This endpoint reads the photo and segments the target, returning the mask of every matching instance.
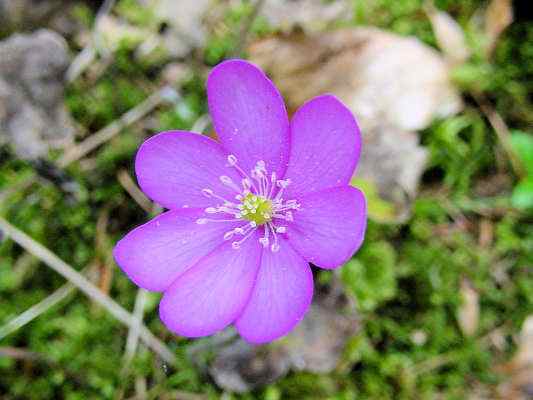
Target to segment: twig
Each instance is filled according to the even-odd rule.
[[[134,200],[141,208],[149,214],[154,211],[154,205],[144,194],[137,186],[133,180],[130,175],[125,169],[121,169],[117,174],[117,179],[122,186],[126,191]]]
[[[47,311],[54,306],[59,303],[70,295],[75,291],[76,287],[72,283],[67,283],[61,287],[40,302],[32,306],[28,309],[5,324],[4,326],[0,327],[0,340],[21,328]],[[93,268],[89,267],[88,269],[89,279],[93,279]]]
[[[135,355],[137,349],[139,338],[140,326],[141,328],[144,312],[144,308],[146,304],[147,297],[147,293],[144,289],[140,288],[137,292],[134,308],[133,314],[135,318],[135,324],[131,326],[128,334],[125,352],[124,355],[124,367],[123,372],[126,371],[131,361]]]
[[[38,353],[19,348],[7,346],[2,346],[4,347],[0,347],[0,357],[7,357],[15,359],[24,360],[29,360],[33,361],[46,359],[43,355]]]
[[[0,328],[0,340],[21,328],[39,316],[44,313],[67,297],[75,291],[75,287],[72,283],[67,283],[40,302],[32,306],[28,309],[8,322]]]
[[[58,166],[62,168],[81,158],[91,151],[112,138],[122,131],[126,127],[138,121],[164,102],[171,100],[176,101],[179,97],[175,90],[167,85],[150,96],[144,101],[124,114],[122,116],[69,150],[58,160]]]
[[[473,96],[485,116],[494,130],[504,150],[508,157],[514,172],[519,177],[525,177],[525,170],[520,159],[512,147],[510,140],[511,134],[505,122],[492,106],[480,95],[473,93]]]
[[[83,72],[94,60],[99,53],[108,59],[110,55],[103,45],[99,29],[100,24],[103,18],[110,13],[115,4],[116,0],[106,0],[99,9],[96,16],[91,38],[90,41],[75,58],[70,65],[66,73],[66,78],[67,82],[72,82],[78,78]]]
[[[197,119],[193,125],[191,129],[192,132],[204,133],[211,123],[211,120],[209,115],[208,114],[204,114]]]
[[[254,4],[251,14],[241,27],[239,34],[239,40],[235,47],[234,51],[232,52],[234,56],[239,56],[245,46],[250,32],[253,24],[265,2],[265,0],[257,0]]]
[[[88,280],[83,276],[49,250],[12,225],[0,216],[0,228],[8,236],[27,251],[35,256],[68,280],[94,301],[103,307],[119,321],[131,328],[136,322],[135,317],[113,300],[102,292]],[[174,364],[176,359],[173,353],[167,348],[165,344],[156,337],[142,324],[139,332],[139,336],[144,343],[168,363]]]
[[[453,353],[446,353],[444,354],[440,354],[416,364],[412,368],[412,372],[416,375],[432,373],[434,370],[442,367],[453,362],[457,356]]]

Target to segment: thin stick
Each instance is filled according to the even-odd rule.
[[[0,357],[6,357],[15,359],[26,360],[41,360],[45,358],[43,355],[38,353],[29,351],[24,349],[13,347],[6,346],[4,347],[0,347]]]
[[[72,283],[67,283],[40,302],[32,306],[25,311],[8,322],[0,328],[0,340],[21,328],[39,316],[44,313],[67,297],[75,291],[75,287]]]
[[[146,304],[147,298],[147,291],[141,288],[137,292],[133,314],[135,318],[135,324],[131,326],[128,334],[125,353],[124,354],[124,370],[127,369],[137,350],[140,330],[142,323],[144,312],[144,308]]]
[[[126,191],[143,210],[150,214],[154,211],[154,205],[144,194],[137,186],[133,180],[130,175],[125,169],[121,169],[117,174],[117,179],[122,186]]]
[[[149,96],[145,101],[144,101],[124,114],[118,119],[114,121],[99,131],[89,137],[77,145],[69,149],[58,161],[58,166],[62,168],[81,158],[91,151],[95,149],[118,134],[126,127],[133,124],[141,119],[165,101],[173,100],[177,100],[179,97],[175,90],[170,87],[166,86]]]
[[[87,279],[45,247],[40,244],[2,218],[0,216],[0,228],[8,236],[31,254],[38,258],[72,283],[94,301],[103,307],[119,321],[131,328],[136,322],[135,317],[130,313],[109,297],[103,293]],[[142,324],[139,334],[141,340],[164,360],[170,364],[174,364],[176,360],[175,355],[167,348],[165,344],[156,337]]]
[[[204,133],[211,123],[211,120],[209,115],[208,114],[204,114],[198,118],[194,124],[191,129],[192,132]]]
[[[525,170],[521,161],[512,147],[510,140],[511,134],[505,122],[492,106],[480,95],[473,94],[473,96],[485,116],[494,130],[504,150],[508,157],[514,172],[519,177],[525,177]]]
[[[78,78],[89,65],[93,62],[97,55],[99,53],[108,59],[110,56],[109,51],[103,46],[102,39],[99,30],[100,24],[103,18],[110,13],[115,4],[116,0],[106,0],[99,9],[96,16],[91,38],[90,42],[78,54],[71,63],[66,73],[66,78],[67,82],[72,82]]]
[[[44,313],[70,295],[75,291],[76,287],[69,282],[65,284],[40,302],[32,306],[28,309],[5,324],[4,326],[0,327],[0,340],[21,328]],[[93,278],[92,273],[93,269],[89,267],[89,279]],[[24,253],[31,257],[28,253]]]
[[[251,14],[247,20],[242,24],[239,34],[239,40],[233,52],[233,56],[239,56],[245,46],[254,21],[255,21],[262,7],[266,0],[257,0],[254,4]]]

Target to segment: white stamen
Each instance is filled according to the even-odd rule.
[[[236,156],[232,155],[228,155],[227,158],[228,162],[230,166],[235,166],[237,164],[237,160]]]
[[[282,221],[293,221],[292,210],[299,210],[300,206],[295,198],[284,202],[283,197],[284,190],[290,185],[290,179],[278,179],[276,172],[268,173],[266,167],[266,163],[260,159],[248,174],[243,171],[234,155],[227,155],[228,167],[233,167],[242,177],[240,181],[235,181],[229,176],[222,174],[219,178],[223,185],[230,187],[237,192],[231,201],[215,193],[209,188],[202,189],[202,193],[205,197],[215,199],[215,204],[204,209],[205,214],[223,214],[231,219],[197,218],[196,223],[201,225],[212,222],[223,223],[241,221],[245,224],[223,233],[223,239],[227,242],[239,234],[242,238],[231,243],[232,248],[240,249],[242,244],[257,230],[258,224],[255,219],[260,220],[264,230],[263,237],[259,238],[260,244],[265,248],[269,248],[273,253],[281,250],[277,234],[285,234],[291,227]]]
[[[242,192],[241,191],[241,190],[233,181],[230,177],[223,175],[219,177],[220,181],[225,185],[233,189],[238,193]]]
[[[202,194],[205,194],[203,195],[209,198],[211,198],[213,194],[213,191],[210,189],[209,189],[205,188],[207,189],[202,189]]]

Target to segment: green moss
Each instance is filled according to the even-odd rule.
[[[508,27],[490,60],[483,55],[481,39],[469,22],[484,0],[436,0],[434,5],[451,13],[467,31],[474,53],[470,62],[454,71],[454,78],[465,94],[466,109],[460,115],[436,121],[420,135],[422,144],[430,150],[430,165],[423,178],[422,193],[414,203],[410,219],[403,226],[381,225],[375,221],[387,220],[393,206],[372,197],[373,188],[365,188],[374,218],[369,224],[363,248],[339,271],[346,293],[356,301],[362,328],[346,347],[342,367],[328,374],[293,373],[273,384],[245,395],[227,395],[232,399],[468,399],[473,384],[492,387],[500,381],[492,366],[509,358],[514,348],[510,345],[500,354],[483,339],[496,328],[502,328],[505,341],[517,336],[524,319],[533,312],[533,225],[529,209],[516,210],[511,201],[513,187],[521,194],[520,182],[511,172],[495,133],[468,94],[482,92],[513,131],[523,132],[512,139],[518,155],[529,163],[528,136],[532,124],[531,87],[533,28],[521,20]],[[0,214],[79,270],[91,264],[112,271],[111,297],[128,309],[133,309],[137,289],[106,257],[109,244],[149,218],[116,180],[118,170],[125,169],[133,176],[133,162],[139,143],[158,130],[190,129],[201,115],[206,115],[205,70],[194,63],[194,75],[180,86],[181,102],[161,107],[140,124],[132,126],[66,170],[80,190],[75,200],[45,180],[25,187],[24,182],[35,173],[31,165],[3,152],[0,164],[0,196],[18,186],[0,202]],[[2,340],[2,346],[13,346],[44,354],[46,361],[25,362],[0,356],[0,394],[7,399],[115,399],[121,391],[125,399],[134,396],[135,376],[146,378],[150,399],[163,398],[177,390],[206,394],[209,399],[221,398],[221,392],[186,355],[191,342],[171,336],[158,319],[157,306],[161,294],[150,294],[144,321],[155,334],[165,339],[179,359],[177,369],[167,369],[141,345],[126,377],[120,374],[127,330],[83,295],[76,292],[25,327]],[[67,104],[84,137],[95,133],[138,104],[163,83],[157,77],[164,65],[136,60],[133,43],[121,43],[112,63],[96,81],[89,72],[68,87]],[[64,283],[64,279],[35,259],[25,259],[25,253],[9,240],[0,241],[0,326],[41,300]],[[354,24],[376,25],[406,35],[415,35],[434,47],[436,41],[422,9],[424,0],[355,2]],[[236,51],[243,22],[252,10],[250,1],[234,2],[224,17],[224,29],[215,30],[195,61],[213,65]],[[480,319],[476,335],[465,337],[458,326],[457,313],[461,306],[460,281],[468,277],[480,298]],[[136,26],[153,26],[153,14],[143,12],[135,1],[120,0],[113,12]],[[109,211],[103,248],[95,242],[98,220],[104,209]],[[505,176],[505,183],[493,195],[481,194],[495,176]],[[481,221],[491,227],[493,235],[490,245],[479,244]],[[273,31],[263,17],[252,26],[252,34],[261,36]],[[316,273],[317,287],[331,284],[333,274],[329,270]],[[95,18],[88,8],[79,8],[77,18],[89,27]]]

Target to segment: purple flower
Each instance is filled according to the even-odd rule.
[[[213,68],[207,82],[208,104],[219,142],[198,134],[182,131],[163,132],[143,142],[137,155],[135,165],[138,182],[145,194],[169,210],[131,232],[116,245],[113,255],[120,267],[137,285],[148,290],[165,292],[160,304],[160,317],[168,328],[179,335],[194,337],[210,335],[233,323],[243,339],[253,343],[269,342],[286,334],[303,318],[312,300],[313,278],[309,263],[328,269],[336,268],[348,260],[362,243],[366,226],[366,206],[363,193],[348,185],[360,155],[361,140],[359,129],[353,116],[341,102],[331,95],[318,96],[301,106],[290,122],[281,95],[269,79],[252,64],[241,60],[229,60]]]

